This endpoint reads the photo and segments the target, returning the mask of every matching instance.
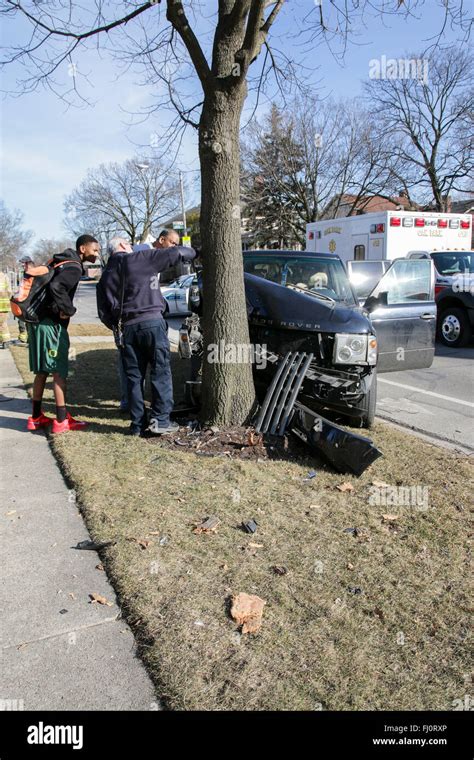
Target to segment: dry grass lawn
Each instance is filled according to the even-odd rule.
[[[69,386],[72,412],[91,422],[88,432],[58,436],[51,442],[55,453],[77,493],[78,501],[93,539],[117,541],[100,555],[139,643],[140,653],[167,708],[178,710],[451,710],[453,701],[468,693],[469,656],[468,649],[469,506],[472,494],[472,471],[469,460],[378,423],[372,437],[385,454],[359,479],[338,475],[313,458],[303,461],[247,461],[200,457],[196,454],[168,448],[158,441],[125,437],[128,422],[119,416],[115,348],[109,344],[79,345]],[[428,486],[429,509],[406,506],[372,505],[368,502],[374,480],[400,486]],[[265,599],[262,630],[256,635],[241,635],[229,614],[230,598],[242,591]],[[195,535],[192,526],[212,514],[222,520],[215,535]],[[14,357],[27,385],[31,380],[24,348],[13,348]],[[259,522],[256,534],[248,535],[240,529],[241,521],[252,518]],[[354,486],[353,492],[341,492],[335,487],[346,480]],[[188,365],[175,359],[175,372],[182,377]],[[304,481],[310,469],[316,469],[317,477]],[[273,566],[286,568],[286,575],[275,574]]]

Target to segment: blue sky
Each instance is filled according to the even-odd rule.
[[[159,111],[145,122],[130,116],[159,99],[159,88],[139,84],[140,72],[131,70],[120,72],[114,59],[91,48],[76,56],[78,73],[88,76],[81,90],[93,103],[87,108],[68,108],[51,92],[44,90],[16,97],[5,96],[2,102],[2,166],[0,194],[9,208],[19,208],[25,214],[25,226],[35,231],[35,238],[65,236],[63,225],[63,200],[83,179],[87,169],[109,161],[122,161],[134,155],[140,147],[145,154],[151,155],[150,140],[153,133],[160,130],[167,117]],[[393,15],[383,20],[366,15],[365,26],[357,26],[358,36],[348,47],[343,62],[338,62],[324,44],[319,43],[305,52],[305,62],[312,70],[319,94],[352,97],[360,93],[362,80],[367,78],[370,59],[382,57],[402,57],[406,51],[421,51],[441,26],[441,14],[437,0],[427,0],[409,20]],[[300,57],[300,39],[294,37],[295,19],[301,21],[310,11],[314,13],[314,3],[309,0],[293,0],[282,14],[274,28],[273,43]],[[195,136],[190,131],[183,143],[178,168],[194,171],[198,166]],[[24,28],[16,22],[4,25],[3,46],[7,35],[10,45],[24,41]],[[2,90],[13,88],[22,70],[16,65],[7,69],[2,81]],[[200,4],[200,26],[213,11],[215,3],[206,0]],[[199,199],[190,182],[187,201],[190,205]],[[63,83],[68,83],[68,70],[66,62],[58,75]],[[455,40],[457,35],[448,29],[442,40],[445,44]],[[119,49],[121,37],[117,34],[113,39],[115,50]],[[85,0],[82,7],[93,7],[91,0]],[[264,110],[267,105],[263,99],[260,110]]]

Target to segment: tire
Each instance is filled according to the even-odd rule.
[[[354,427],[363,427],[369,429],[373,426],[375,419],[377,396],[377,375],[376,370],[374,370],[370,389],[364,398],[360,406],[363,411],[362,417],[350,418],[350,424]]]
[[[448,307],[442,311],[438,319],[437,331],[440,342],[449,347],[460,347],[467,346],[471,338],[471,328],[467,314],[462,308],[454,307]]]

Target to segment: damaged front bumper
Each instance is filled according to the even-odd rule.
[[[357,417],[358,406],[368,389],[365,383],[372,381],[372,376],[329,369],[318,368],[313,361],[313,353],[289,352],[283,357],[266,352],[267,365],[265,370],[255,370],[254,375],[260,406],[255,423],[255,431],[280,435],[291,432],[320,455],[339,472],[360,475],[382,454],[370,439],[347,430],[322,416],[319,409],[326,408]],[[196,378],[186,383],[187,401],[196,406],[200,405],[201,389],[200,379]],[[179,353],[185,359],[190,355],[186,345],[192,334],[190,329],[188,336],[184,336],[184,347],[180,346]],[[196,349],[196,331],[193,342]],[[202,342],[198,347],[202,351]]]
[[[290,431],[320,454],[339,472],[352,474],[359,476],[378,458],[382,456],[382,452],[374,446],[373,442],[368,438],[351,432],[317,414],[312,410],[296,401],[289,426]]]

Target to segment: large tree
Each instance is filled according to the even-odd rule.
[[[198,130],[201,173],[201,228],[204,269],[204,340],[206,346],[221,341],[232,344],[249,342],[243,275],[240,232],[239,132],[241,115],[249,88],[264,86],[272,69],[280,86],[292,80],[294,66],[292,46],[286,45],[289,55],[270,46],[270,33],[282,9],[288,7],[289,24],[296,43],[305,39],[313,54],[319,44],[341,42],[342,49],[349,32],[362,28],[364,8],[382,13],[388,10],[385,0],[346,0],[339,2],[294,5],[285,0],[217,0],[217,14],[203,14],[198,3],[169,0],[155,3],[124,0],[109,5],[97,0],[93,11],[72,0],[63,5],[52,0],[1,0],[0,5],[7,17],[20,15],[30,34],[22,45],[15,45],[7,57],[7,62],[22,63],[27,67],[24,85],[27,91],[44,84],[58,90],[58,71],[77,56],[81,46],[104,36],[115,39],[114,50],[123,64],[128,41],[131,63],[144,65],[148,80],[164,84],[170,105],[176,109],[183,124],[190,124]],[[250,366],[205,362],[203,372],[203,412],[206,419],[222,424],[244,422],[254,405],[254,388]],[[461,0],[438,0],[446,22],[468,27],[469,19]],[[406,0],[389,8],[389,12],[409,15],[424,0]],[[125,40],[120,44],[112,34],[117,29],[123,29]],[[197,79],[197,88],[189,83],[190,73]],[[72,90],[78,81],[72,76]]]
[[[25,252],[25,248],[32,236],[32,232],[23,228],[24,220],[23,214],[20,210],[16,209],[12,211],[7,208],[3,200],[0,200],[0,270],[14,269],[17,265],[18,258]]]
[[[455,45],[444,49],[438,48],[427,53],[413,53],[389,62],[385,78],[373,77],[365,86],[367,96],[377,117],[380,139],[389,134],[393,157],[398,163],[398,178],[408,191],[413,190],[440,211],[449,210],[449,197],[453,191],[464,192],[471,190],[474,171],[474,89],[472,75],[474,57],[467,51]],[[407,69],[407,62],[420,61],[419,76],[401,76],[399,59]]]
[[[168,217],[176,212],[179,202],[179,187],[177,179],[169,176],[166,168],[157,161],[137,157],[120,164],[116,163],[104,164],[89,170],[85,179],[65,200],[66,227],[75,235],[91,231],[105,239],[117,234],[124,234],[132,244],[145,240],[151,232],[158,234],[158,226]]]

